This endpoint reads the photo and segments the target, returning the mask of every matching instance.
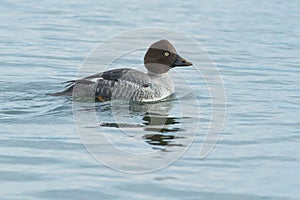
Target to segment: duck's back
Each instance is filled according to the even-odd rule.
[[[99,100],[123,99],[133,101],[153,101],[158,100],[170,95],[173,91],[166,89],[166,87],[154,78],[142,72],[133,69],[125,68],[121,68],[107,71],[86,77],[82,79],[75,80],[67,82],[68,83],[67,88],[65,91],[58,93],[53,94],[57,96],[66,95],[72,95],[74,89],[76,96],[94,96]]]
[[[97,80],[96,92],[95,95],[100,99],[102,98],[106,100],[117,99],[124,99],[129,100],[138,101],[143,92],[152,81],[150,77],[146,74],[142,72],[132,69],[124,68],[122,69],[118,69],[107,71],[99,75],[101,76]]]

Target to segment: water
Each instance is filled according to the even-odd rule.
[[[80,3],[68,1],[34,2],[2,1],[0,5],[1,14],[0,33],[1,58],[0,63],[0,124],[1,128],[0,141],[0,199],[175,199],[299,199],[300,120],[300,76],[299,7],[299,1],[251,1],[247,2],[229,1],[215,1],[191,1],[181,2],[161,1],[144,2],[138,1],[129,3],[122,1],[116,3],[87,1]],[[68,98],[59,98],[49,97],[46,93],[62,90],[61,82],[73,79],[84,59],[97,44],[123,31],[147,26],[168,28],[189,36],[206,49],[220,71],[223,79],[226,93],[227,109],[226,122],[220,139],[213,151],[204,159],[199,159],[198,155],[210,118],[209,111],[210,99],[203,81],[194,78],[192,72],[189,77],[199,93],[195,94],[199,102],[200,116],[193,115],[194,107],[188,100],[194,95],[187,92],[179,80],[176,84],[177,90],[175,95],[187,104],[186,108],[190,116],[181,116],[176,99],[155,104],[153,109],[162,113],[161,108],[166,112],[167,122],[166,130],[159,132],[151,127],[147,127],[149,117],[143,110],[143,106],[132,107],[127,114],[121,108],[118,116],[125,121],[120,125],[129,126],[124,117],[129,116],[135,120],[130,129],[131,136],[120,134],[111,117],[111,110],[109,105],[98,103],[95,107],[109,138],[126,150],[135,152],[157,149],[161,154],[157,161],[167,158],[173,152],[184,149],[185,140],[190,140],[193,135],[189,130],[195,120],[200,120],[201,127],[196,139],[188,151],[178,160],[167,168],[150,173],[136,175],[115,171],[99,163],[89,154],[81,143],[74,122],[72,110],[72,101]],[[129,65],[141,62],[143,58],[138,57],[123,62]],[[186,134],[182,137],[176,137],[176,131],[183,129]],[[172,142],[173,146],[165,148],[164,144]],[[180,69],[188,74],[190,69]],[[102,151],[111,151],[104,146]],[[145,159],[144,164],[152,165]]]

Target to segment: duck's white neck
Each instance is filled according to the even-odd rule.
[[[168,72],[164,73],[155,73],[148,70],[147,74],[150,76],[155,77],[161,77],[168,76]]]
[[[167,90],[168,92],[168,94],[170,94],[174,92],[174,87],[172,79],[170,78],[168,73],[167,72],[165,73],[159,73],[161,74],[154,73],[150,71],[148,71],[148,76],[152,79],[153,83],[157,84],[161,89],[163,88]]]

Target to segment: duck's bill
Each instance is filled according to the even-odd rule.
[[[180,56],[178,55],[177,54],[176,60],[173,64],[173,67],[180,66],[190,66],[193,64]]]

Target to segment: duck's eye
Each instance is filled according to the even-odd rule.
[[[165,56],[169,56],[171,54],[169,52],[165,52],[164,54]]]

